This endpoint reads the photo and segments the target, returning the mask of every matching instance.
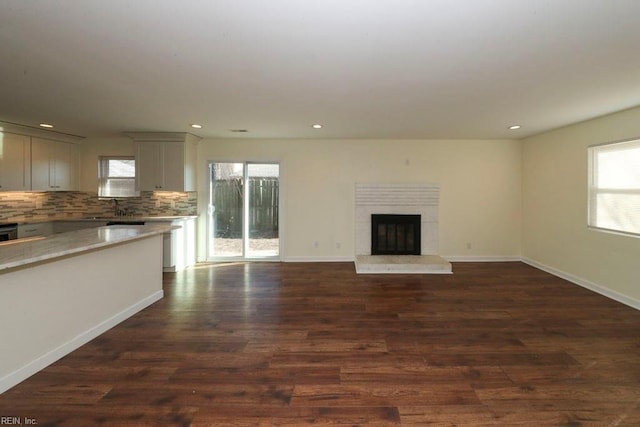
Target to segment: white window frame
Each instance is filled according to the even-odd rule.
[[[601,172],[598,162],[598,154],[608,151],[612,151],[633,150],[640,149],[640,138],[632,139],[603,144],[593,145],[588,147],[588,227],[595,230],[619,234],[636,237],[640,237],[640,229],[636,230],[625,229],[624,227],[606,227],[599,223],[598,216],[599,209],[598,204],[598,197],[605,194],[622,196],[627,195],[634,197],[640,197],[640,187],[613,187],[607,188],[598,186],[598,177]],[[637,206],[631,210],[635,222],[640,221],[640,202]]]
[[[140,193],[136,187],[136,173],[131,177],[112,177],[104,175],[106,168],[105,162],[112,160],[135,160],[135,156],[99,156],[98,161],[98,197],[102,199],[117,199],[139,197]],[[105,195],[104,192],[106,185],[109,180],[132,180],[134,191],[129,194],[116,196],[110,195]]]

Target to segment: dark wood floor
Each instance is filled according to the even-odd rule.
[[[454,264],[454,275],[356,275],[352,263],[328,263],[320,264],[240,263],[198,267],[181,273],[165,275],[165,298],[0,396],[0,416],[36,419],[38,426],[149,425],[237,426],[254,425],[315,425],[544,426],[640,426],[640,312],[521,263]]]

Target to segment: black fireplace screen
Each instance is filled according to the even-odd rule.
[[[421,230],[420,232],[421,219],[421,215],[376,214],[372,214],[371,219],[372,226],[371,243],[371,255],[421,255]]]

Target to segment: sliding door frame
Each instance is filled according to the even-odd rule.
[[[211,262],[256,261],[264,261],[277,262],[282,261],[283,257],[283,193],[282,164],[278,161],[250,160],[209,160],[207,163],[207,187],[208,191],[207,200],[208,205],[206,219],[206,261]],[[217,163],[234,163],[243,165],[243,179],[244,185],[242,223],[242,252],[240,256],[217,256],[212,253],[210,240],[213,239],[213,225],[212,210],[213,204],[211,187],[212,183],[211,174],[211,169],[212,165]],[[249,197],[247,196],[249,187],[248,172],[248,165],[255,164],[278,165],[278,254],[274,256],[249,256]]]

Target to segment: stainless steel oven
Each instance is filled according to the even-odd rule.
[[[17,223],[0,223],[0,242],[2,242],[17,239]]]

